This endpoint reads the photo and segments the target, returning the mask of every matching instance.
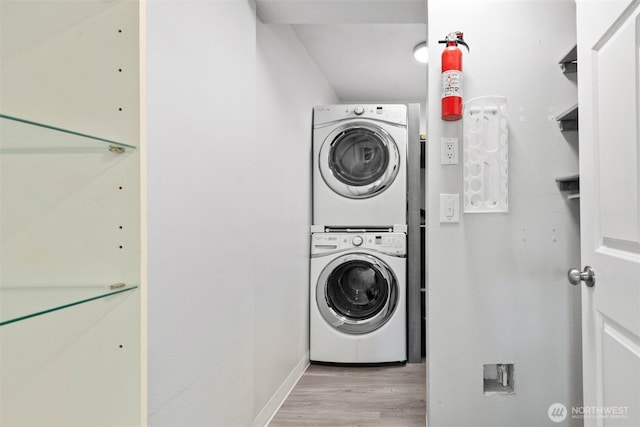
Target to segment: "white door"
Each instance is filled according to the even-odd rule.
[[[591,266],[596,275],[593,288],[582,283],[584,408],[573,408],[572,418],[583,417],[585,426],[640,426],[640,125],[640,0],[577,0],[580,173],[581,201],[581,254],[583,266]]]

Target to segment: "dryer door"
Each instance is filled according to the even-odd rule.
[[[334,327],[343,332],[353,334],[362,334],[371,332],[383,326],[392,316],[398,303],[398,285],[397,280],[393,272],[386,263],[375,256],[363,253],[350,253],[337,258],[328,264],[320,274],[316,288],[316,301],[320,312],[325,320]]]
[[[325,182],[332,190],[341,195],[350,198],[365,198],[374,196],[388,188],[397,176],[400,166],[400,157],[398,148],[392,137],[383,129],[373,124],[365,122],[352,122],[337,128],[327,136],[320,150],[319,159],[320,172]]]

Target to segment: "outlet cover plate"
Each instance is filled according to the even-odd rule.
[[[452,137],[447,138],[443,137],[441,139],[441,164],[446,165],[450,165],[459,164],[458,154],[459,150],[458,145],[458,138]]]
[[[440,223],[460,223],[460,194],[440,194]]]

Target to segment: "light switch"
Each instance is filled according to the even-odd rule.
[[[440,223],[459,223],[460,201],[460,194],[440,194]]]

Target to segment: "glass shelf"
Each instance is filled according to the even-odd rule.
[[[71,307],[77,305],[136,289],[137,285],[116,284],[111,286],[55,287],[0,287],[0,326],[5,325]]]
[[[0,113],[0,153],[56,152],[97,152],[110,151],[118,153],[137,149],[131,145],[48,125],[6,115]]]

